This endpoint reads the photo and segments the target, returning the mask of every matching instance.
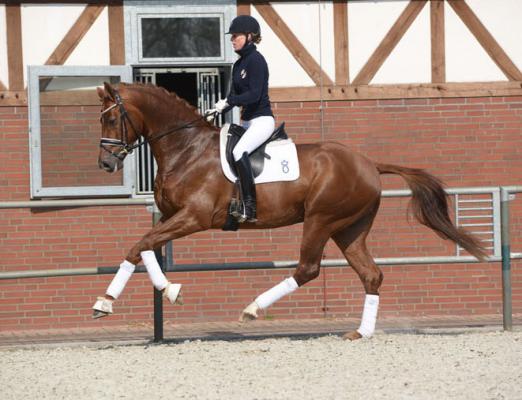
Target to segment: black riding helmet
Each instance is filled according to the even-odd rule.
[[[232,21],[229,28],[228,34],[247,33],[260,34],[260,26],[257,20],[253,17],[249,15],[240,15],[235,18]]]

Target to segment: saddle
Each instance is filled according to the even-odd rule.
[[[270,137],[259,147],[253,152],[249,156],[254,176],[254,177],[258,177],[261,173],[263,171],[265,158],[270,160],[270,156],[265,151],[266,145],[272,141],[289,139],[285,131],[285,123],[283,122],[280,126],[276,128]],[[226,159],[231,168],[232,172],[237,176],[233,154],[233,150],[236,145],[246,130],[238,124],[231,124],[228,131],[228,139],[226,145]]]

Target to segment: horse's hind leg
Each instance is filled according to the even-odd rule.
[[[316,220],[305,220],[303,227],[303,239],[301,245],[299,264],[295,271],[293,276],[284,280],[259,296],[248,306],[244,309],[240,317],[241,322],[255,319],[258,317],[257,313],[259,309],[265,309],[284,296],[291,293],[301,286],[320,275],[320,264],[324,247],[330,235],[331,231],[322,221]]]
[[[363,284],[366,294],[362,318],[360,327],[356,330],[343,335],[345,339],[353,340],[365,337],[370,337],[374,334],[379,302],[379,289],[383,280],[383,274],[374,261],[366,246],[365,241],[375,214],[365,218],[354,225],[336,233],[332,237],[345,256],[351,267],[355,270]]]

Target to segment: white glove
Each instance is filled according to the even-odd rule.
[[[215,109],[210,109],[205,112],[204,116],[206,120],[206,121],[211,122],[216,118],[217,110]]]
[[[222,99],[215,103],[215,109],[218,113],[222,113],[224,109],[228,107],[230,105],[227,103],[227,99],[225,98],[226,99]]]

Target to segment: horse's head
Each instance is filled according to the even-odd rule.
[[[127,155],[132,152],[132,145],[138,138],[141,125],[141,120],[137,109],[130,103],[124,103],[119,91],[108,83],[104,82],[104,88],[98,87],[97,92],[102,103],[102,107],[100,120],[102,127],[98,164],[100,168],[108,172],[115,172],[123,167],[123,161]]]

